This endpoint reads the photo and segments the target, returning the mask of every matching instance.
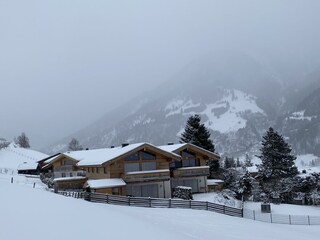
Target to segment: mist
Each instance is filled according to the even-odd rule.
[[[273,63],[287,73],[319,69],[320,41],[319,15],[320,5],[319,0],[297,1],[291,0],[235,1],[217,0],[203,1],[163,1],[80,1],[57,0],[53,1],[35,0],[25,1],[0,0],[0,91],[1,111],[0,137],[11,140],[22,132],[26,132],[32,148],[39,149],[88,125],[115,108],[171,79],[178,72],[195,59],[219,51],[229,50],[244,51]]]

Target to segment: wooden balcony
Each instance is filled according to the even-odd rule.
[[[144,171],[128,172],[124,174],[123,179],[126,182],[135,182],[154,181],[165,181],[170,179],[170,171],[167,169],[163,169],[165,170],[160,170]]]
[[[178,168],[174,170],[173,171],[173,176],[174,178],[185,177],[202,176],[209,176],[209,166],[198,166],[196,167],[190,167]]]

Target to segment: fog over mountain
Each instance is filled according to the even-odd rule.
[[[82,0],[75,2],[58,0],[54,1],[39,0],[21,1],[1,0],[0,5],[0,89],[1,113],[0,136],[9,140],[25,131],[33,148],[49,151],[63,149],[56,146],[64,146],[74,135],[86,147],[106,147],[124,142],[150,141],[156,144],[179,140],[177,136],[189,115],[199,112],[210,129],[218,151],[235,154],[256,150],[255,144],[266,128],[272,125],[292,140],[298,151],[313,151],[319,140],[317,129],[318,114],[314,112],[318,101],[317,95],[320,69],[320,30],[317,26],[319,19],[320,4],[319,0],[301,1],[284,0],[240,1],[217,0],[191,1],[167,0],[157,1],[99,1],[90,2]]]
[[[245,52],[230,52],[226,51],[204,56],[190,63],[170,80],[147,94],[142,95],[114,111],[107,114],[97,122],[72,136],[78,138],[85,147],[95,148],[108,147],[126,142],[136,142],[145,141],[160,145],[170,142],[178,142],[186,121],[189,116],[196,113],[201,115],[202,119],[210,130],[218,152],[235,156],[240,156],[246,153],[253,155],[257,153],[262,136],[269,127],[273,126],[286,137],[293,146],[296,153],[311,153],[318,154],[320,135],[320,116],[318,107],[319,103],[320,74],[317,81],[312,77],[318,72],[303,73],[304,83],[298,84],[292,80],[281,71],[272,71],[272,65],[265,65]],[[49,148],[50,152],[65,151],[70,136]],[[305,133],[309,128],[310,134]]]

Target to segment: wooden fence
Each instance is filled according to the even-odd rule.
[[[82,192],[73,192],[59,191],[58,193],[62,195],[77,198],[82,198],[86,200],[91,202],[111,204],[118,205],[139,207],[162,208],[175,208],[186,209],[205,210],[223,214],[231,216],[239,217],[243,217],[243,213],[242,209],[227,206],[204,201],[186,200],[174,199],[152,198],[134,197],[114,195],[96,193]]]
[[[285,224],[296,225],[320,225],[320,216],[316,216],[298,215],[292,215],[278,214],[266,213],[262,213],[259,211],[257,211],[249,209],[243,209],[243,217],[246,218],[258,221],[266,222],[271,223]]]

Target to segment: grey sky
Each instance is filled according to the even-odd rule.
[[[313,64],[319,57],[320,30],[319,25],[320,0],[289,0],[229,1],[225,0],[193,1],[184,0],[154,1],[102,1],[58,0],[51,1],[39,0],[0,0],[0,89],[1,113],[0,136],[10,139],[25,131],[29,137],[32,146],[38,148],[67,135],[89,124],[115,107],[169,79],[184,66],[201,55],[218,50],[230,48],[268,54],[272,53],[284,61],[288,61],[293,58]]]

